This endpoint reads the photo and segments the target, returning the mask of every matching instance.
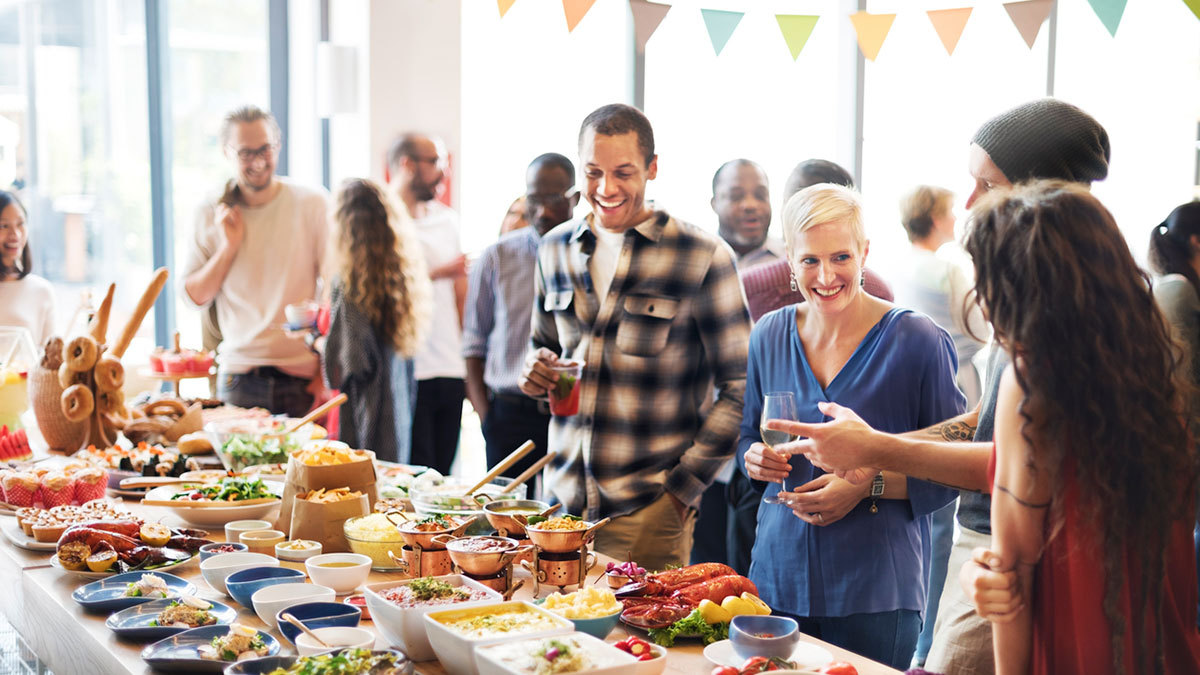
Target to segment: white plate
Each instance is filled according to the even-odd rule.
[[[787,660],[795,662],[798,668],[807,668],[818,667],[831,663],[834,657],[828,650],[814,644],[800,641],[791,655]],[[715,642],[705,647],[703,654],[709,661],[719,666],[739,667],[747,660],[741,658],[734,652],[732,643],[728,639]]]
[[[187,523],[203,527],[217,527],[236,520],[259,520],[281,505],[281,499],[275,501],[244,506],[214,507],[188,507],[181,501],[179,506],[162,506]],[[155,488],[144,495],[146,499],[167,501],[174,494],[186,489],[187,485],[170,485]],[[264,485],[278,497],[283,489],[283,484],[271,481],[264,481]]]
[[[93,572],[85,567],[83,570],[68,570],[64,568],[56,555],[50,557],[50,566],[65,573],[75,575],[89,579],[101,579],[109,577],[116,576],[119,572]],[[148,570],[132,570],[136,571],[156,572],[161,571],[174,571],[174,569],[188,564],[199,559],[199,554],[197,553],[185,560],[161,565]]]
[[[32,538],[27,536],[15,520],[10,521],[4,521],[0,528],[9,542],[18,547],[33,551],[55,551],[57,546],[57,542],[39,542]]]

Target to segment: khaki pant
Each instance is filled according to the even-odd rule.
[[[694,509],[688,509],[682,521],[669,494],[665,493],[648,505],[630,514],[614,518],[597,532],[594,549],[623,562],[631,555],[635,562],[648,570],[663,570],[668,564],[685,565],[689,562],[696,513]]]
[[[977,547],[991,547],[991,536],[959,526],[959,539],[951,549],[946,578],[938,610],[931,647],[924,667],[932,672],[960,675],[993,675],[995,671],[991,623],[976,614],[974,606],[962,590],[959,580],[959,573],[963,565],[970,560],[972,550]]]

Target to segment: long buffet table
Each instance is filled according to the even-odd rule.
[[[78,673],[139,674],[154,672],[139,658],[145,644],[119,640],[105,625],[106,615],[85,613],[70,597],[75,588],[90,581],[77,575],[62,572],[49,564],[52,553],[25,550],[2,538],[0,552],[0,609],[45,664],[58,675],[73,675]],[[698,642],[682,639],[668,651],[667,673],[692,675],[707,674],[714,667],[702,654],[703,648]],[[192,582],[206,599],[221,601],[239,609],[238,622],[267,630],[251,609],[244,608],[209,586],[200,575],[198,557],[187,564],[168,571]],[[832,652],[835,659],[853,663],[862,675],[894,674],[898,671],[816,639],[806,638]],[[127,502],[126,507],[147,520],[159,520],[174,525],[183,525],[165,509]],[[513,574],[528,581],[515,595],[516,599],[533,599],[533,590],[526,571],[518,570]],[[446,673],[436,661],[416,664],[416,672],[430,675]],[[403,578],[397,574],[372,572],[368,583]],[[628,636],[622,625],[607,638],[611,641]],[[284,653],[295,653],[277,631],[268,631],[280,639]],[[209,538],[223,541],[223,533],[214,531]],[[373,630],[373,622],[364,620],[361,626]],[[609,559],[599,556],[599,566]],[[541,596],[548,595],[550,591],[543,587]],[[284,562],[285,566],[302,566]],[[7,521],[12,516],[0,516]]]

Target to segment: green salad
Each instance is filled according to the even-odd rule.
[[[222,453],[227,457],[228,469],[238,472],[246,467],[261,464],[272,464],[287,463],[290,452],[300,449],[302,444],[291,437],[270,436],[261,438],[246,436],[235,436],[222,445]]]
[[[327,653],[302,657],[288,668],[280,668],[270,671],[267,675],[386,675],[402,673],[403,664],[397,664],[397,653],[374,653],[370,650],[358,648],[344,650],[334,653]]]
[[[277,496],[268,489],[262,479],[239,478],[223,478],[220,483],[201,486],[175,493],[170,499],[174,501],[202,501],[200,500],[234,502],[265,498],[273,498]]]

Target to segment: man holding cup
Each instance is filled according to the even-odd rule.
[[[548,451],[560,453],[548,472],[547,489],[569,512],[591,521],[610,516],[612,521],[596,533],[595,549],[622,559],[628,554],[647,569],[688,563],[696,510],[701,496],[729,456],[741,419],[750,322],[730,248],[717,237],[650,207],[645,200],[646,184],[657,175],[652,128],[643,113],[630,106],[615,104],[599,108],[584,119],[578,139],[591,214],[560,225],[545,236],[538,251],[530,351],[518,386],[529,396],[565,395],[563,413],[575,408],[570,398],[577,397],[577,413],[552,417]],[[555,368],[581,362],[583,367],[574,383]],[[701,412],[712,382],[717,399],[706,416]]]

